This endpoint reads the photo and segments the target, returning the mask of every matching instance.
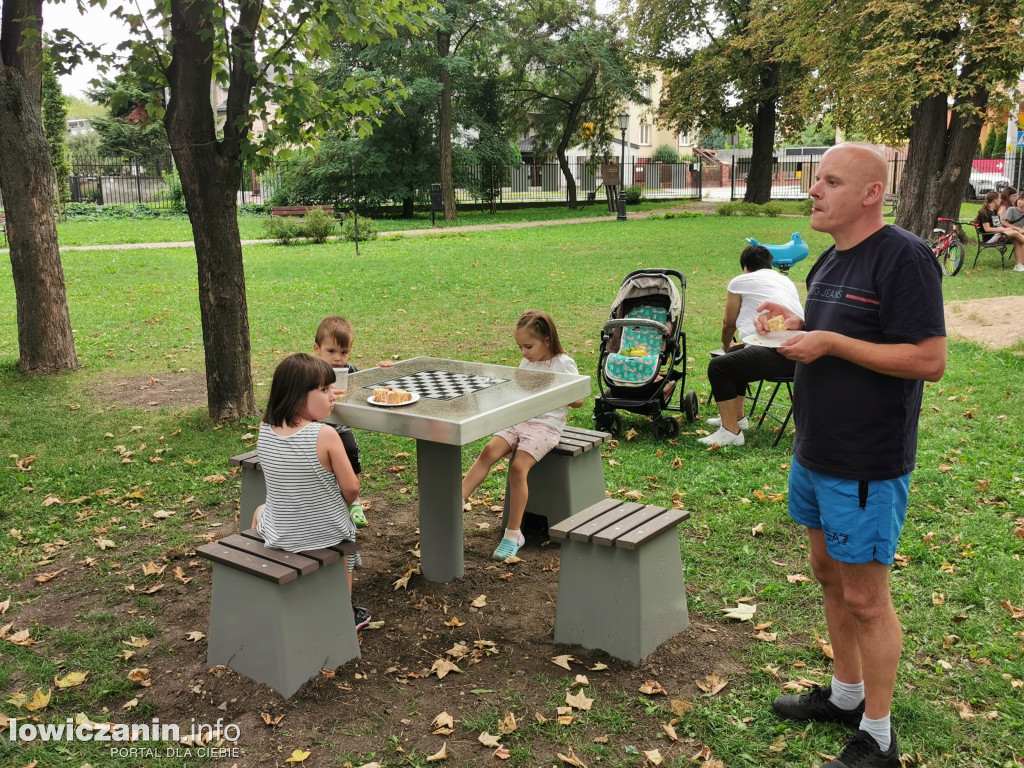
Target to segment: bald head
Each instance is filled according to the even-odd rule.
[[[814,202],[811,222],[814,229],[832,234],[839,248],[845,249],[858,243],[870,234],[884,226],[882,208],[887,170],[887,163],[881,151],[871,145],[859,143],[846,143],[830,148],[823,156],[818,168],[816,181],[809,191]]]

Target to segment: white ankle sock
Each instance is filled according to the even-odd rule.
[[[864,685],[863,681],[853,684],[841,682],[833,676],[831,682],[831,691],[830,702],[837,707],[844,710],[854,710],[864,699]]]
[[[521,546],[525,540],[520,529],[514,530],[506,528],[503,538],[512,541]]]
[[[870,734],[878,744],[882,752],[888,750],[891,743],[891,713],[882,718],[875,720],[870,719],[865,716],[861,719],[860,729]]]

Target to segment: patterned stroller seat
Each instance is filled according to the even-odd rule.
[[[664,343],[664,335],[655,328],[645,327],[625,326],[622,330],[619,352],[609,354],[606,360],[604,372],[607,380],[615,386],[637,387],[647,384],[657,375],[660,369],[660,359]],[[667,322],[667,308],[641,305],[633,308],[624,317],[629,318],[653,320],[663,324]]]

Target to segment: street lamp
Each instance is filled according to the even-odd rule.
[[[629,128],[630,115],[627,107],[618,116],[618,123],[621,133],[621,141],[622,147],[620,165],[620,186],[618,202],[618,211],[617,220],[625,221],[627,219],[626,212],[625,177],[625,158],[626,134]]]

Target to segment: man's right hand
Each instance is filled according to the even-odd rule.
[[[762,303],[755,309],[759,314],[755,316],[753,324],[758,333],[763,334],[767,334],[770,330],[768,324],[769,320],[773,317],[782,315],[786,320],[786,330],[799,330],[803,328],[803,320],[797,315],[787,308],[776,303],[767,301]]]

